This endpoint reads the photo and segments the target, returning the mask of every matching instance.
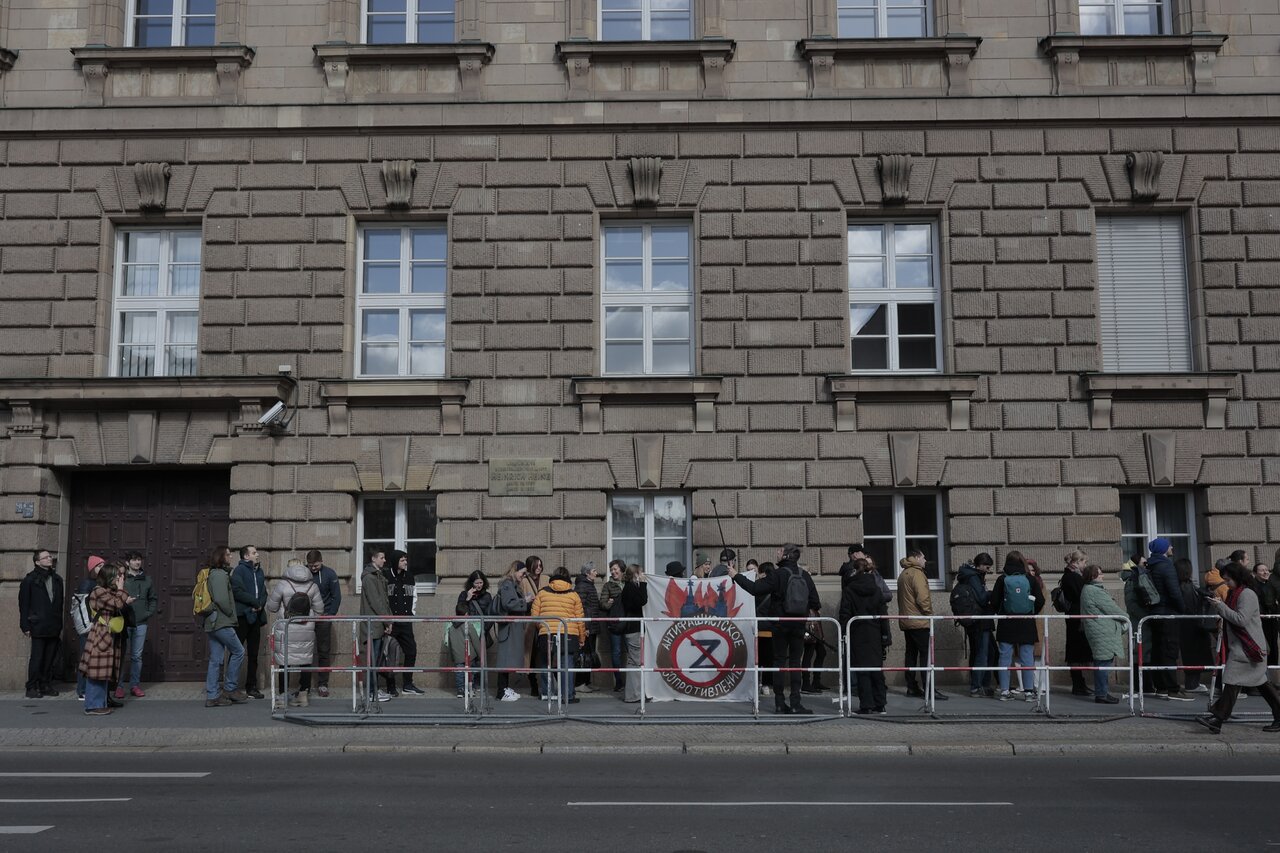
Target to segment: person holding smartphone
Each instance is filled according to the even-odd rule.
[[[119,615],[123,609],[135,600],[125,592],[125,579],[123,567],[116,563],[110,563],[99,570],[97,586],[89,596],[89,609],[96,617],[86,637],[85,647],[79,663],[79,670],[86,677],[85,714],[92,716],[103,716],[112,713],[112,708],[107,707],[107,694],[109,682],[118,671],[121,657],[121,645],[115,642],[110,621]]]
[[[1210,708],[1210,713],[1196,718],[1196,722],[1215,734],[1219,734],[1223,723],[1230,719],[1235,704],[1243,688],[1252,687],[1264,698],[1273,716],[1273,723],[1263,728],[1265,732],[1280,732],[1280,695],[1267,678],[1267,644],[1262,627],[1259,599],[1254,587],[1254,579],[1248,569],[1240,562],[1231,562],[1221,570],[1228,588],[1225,602],[1207,591],[1204,598],[1208,605],[1224,622],[1224,637],[1227,653],[1222,676],[1223,687],[1220,697]]]

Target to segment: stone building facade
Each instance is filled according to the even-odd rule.
[[[478,568],[492,577],[531,552],[572,568],[620,553],[653,566],[728,545],[763,560],[785,541],[799,542],[832,607],[847,544],[865,540],[891,575],[908,544],[926,549],[941,604],[955,567],[978,551],[1024,550],[1056,573],[1063,552],[1080,546],[1110,570],[1154,533],[1168,534],[1200,564],[1237,546],[1268,560],[1280,522],[1280,95],[1280,0],[1164,0],[1151,33],[1097,36],[1099,6],[1079,0],[926,2],[912,37],[863,38],[844,0],[690,0],[684,39],[604,39],[613,24],[592,0],[468,0],[428,6],[451,15],[452,42],[370,45],[364,7],[348,0],[217,1],[208,44],[155,45],[124,0],[5,0],[0,21],[0,600],[10,613],[33,547],[54,549],[74,584],[88,552],[146,550],[170,619],[152,644],[150,672],[183,679],[201,670],[202,643],[184,615],[192,575],[212,543],[257,544],[271,570],[315,547],[346,581],[349,605],[368,543],[404,548],[424,583],[421,613],[450,613],[459,579]],[[18,683],[26,650],[14,631],[0,647],[0,686]],[[177,3],[175,34],[200,10]],[[258,419],[280,400],[286,412],[265,427]],[[645,33],[662,23],[641,3]]]

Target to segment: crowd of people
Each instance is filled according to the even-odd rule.
[[[1111,705],[1122,699],[1110,691],[1110,675],[1129,655],[1125,616],[1139,636],[1146,667],[1133,672],[1135,689],[1173,701],[1190,701],[1193,694],[1209,694],[1215,665],[1223,663],[1221,685],[1201,723],[1215,733],[1230,716],[1241,693],[1258,693],[1276,718],[1267,731],[1280,731],[1280,695],[1276,690],[1277,634],[1280,612],[1280,578],[1241,549],[1218,561],[1197,585],[1194,565],[1161,536],[1123,565],[1123,607],[1102,586],[1103,569],[1078,549],[1065,554],[1061,578],[1050,588],[1036,561],[1015,550],[1006,553],[1000,574],[987,586],[996,561],[984,552],[959,568],[950,596],[951,616],[965,633],[971,697],[1034,701],[1044,657],[1045,606],[1077,619],[1066,619],[1064,655],[1073,694]],[[580,693],[594,692],[592,669],[610,670],[613,691],[625,702],[641,701],[640,680],[627,674],[641,663],[641,618],[648,599],[648,576],[641,566],[614,559],[603,577],[592,561],[573,574],[564,566],[548,572],[537,555],[511,563],[495,585],[479,569],[466,578],[442,647],[460,698],[479,689],[483,670],[498,702],[519,701],[525,676],[529,696],[574,704]],[[342,597],[341,584],[318,550],[291,561],[269,590],[256,547],[244,546],[236,563],[230,547],[216,547],[192,594],[209,645],[205,706],[218,707],[263,698],[257,669],[267,614],[275,614],[273,663],[298,668],[276,691],[280,705],[307,706],[312,689],[326,698],[333,657],[333,623],[308,617],[338,615]],[[821,673],[830,643],[823,631],[818,590],[800,562],[799,546],[779,548],[777,563],[748,560],[739,572],[736,552],[725,548],[717,565],[700,552],[691,570],[674,560],[664,570],[672,578],[726,576],[755,599],[761,696],[772,697],[778,714],[809,714],[801,696],[824,692]],[[849,639],[848,658],[860,715],[886,713],[886,665],[895,622],[904,644],[902,670],[908,697],[926,696],[934,605],[924,553],[912,549],[899,562],[896,618],[887,613],[895,594],[863,545],[854,544],[842,568],[838,619]],[[90,556],[85,578],[68,598],[79,641],[77,693],[89,715],[109,715],[128,696],[142,698],[142,664],[148,621],[157,613],[157,593],[136,551],[115,562]],[[405,552],[373,550],[361,576],[359,612],[370,619],[361,622],[358,655],[377,664],[379,676],[366,685],[369,701],[386,702],[401,694],[424,694],[414,682],[418,648],[411,620],[418,601]],[[64,589],[51,552],[41,549],[19,590],[21,629],[32,640],[25,697],[57,696],[52,684],[63,621]],[[568,679],[555,676],[564,666],[577,671]],[[934,700],[949,698],[934,687]]]

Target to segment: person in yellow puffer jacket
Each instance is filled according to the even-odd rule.
[[[555,570],[549,583],[536,594],[531,611],[531,616],[556,617],[538,623],[538,634],[534,647],[532,668],[555,670],[561,666],[557,650],[564,655],[570,667],[578,649],[586,642],[588,632],[586,622],[567,622],[568,637],[559,637],[567,628],[559,619],[584,619],[583,601],[574,590],[570,573],[564,566]],[[571,703],[579,702],[574,693],[573,679],[570,675],[559,688],[561,701]],[[540,698],[549,698],[552,691],[552,677],[550,671],[540,677]]]

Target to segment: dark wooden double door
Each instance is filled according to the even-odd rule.
[[[70,533],[66,569],[69,592],[86,576],[86,560],[91,554],[122,561],[125,553],[135,549],[144,555],[144,569],[151,578],[157,593],[159,611],[149,622],[143,658],[143,681],[203,680],[205,672],[206,641],[202,630],[191,617],[191,593],[197,571],[205,565],[213,547],[227,542],[230,488],[227,470],[123,471],[76,473],[70,481]],[[75,634],[69,623],[66,637],[75,649]],[[66,657],[74,667],[74,653]]]

